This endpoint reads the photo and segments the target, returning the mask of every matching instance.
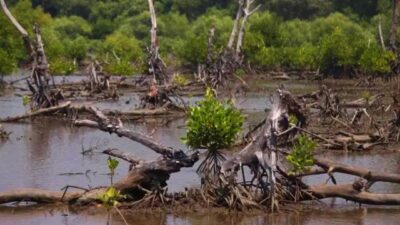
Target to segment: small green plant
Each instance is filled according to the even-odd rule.
[[[25,107],[31,104],[31,98],[28,96],[24,95],[22,98],[22,103],[24,107],[25,105]]]
[[[367,103],[371,101],[372,97],[372,96],[371,92],[367,91],[365,91],[362,93],[362,97]]]
[[[173,84],[179,87],[182,87],[188,84],[188,79],[184,76],[182,74],[176,73],[173,76]]]
[[[292,150],[288,156],[286,158],[290,164],[292,168],[291,167],[291,172],[292,174],[296,174],[301,173],[308,170],[312,165],[313,167],[314,161],[313,152],[316,146],[316,144],[312,139],[305,135],[300,135],[296,140]]]
[[[113,159],[110,157],[108,157],[107,163],[109,170],[111,174],[111,186],[113,183],[113,177],[115,173],[115,171],[119,164],[119,161],[115,159]]]
[[[192,149],[207,149],[208,155],[198,168],[198,173],[202,175],[216,175],[219,170],[219,163],[225,159],[222,152],[220,150],[230,147],[234,142],[241,129],[244,119],[240,111],[235,108],[231,103],[220,103],[215,97],[212,90],[208,87],[204,98],[202,101],[198,102],[196,106],[191,107],[188,116],[186,136],[182,137],[183,142]]]
[[[108,157],[107,163],[109,171],[110,171],[111,175],[111,186],[107,188],[105,192],[99,195],[97,195],[97,200],[102,203],[102,204],[107,210],[107,223],[108,225],[111,219],[111,209],[115,209],[121,217],[126,225],[128,224],[126,220],[121,212],[117,206],[121,203],[119,202],[127,198],[127,196],[120,193],[113,185],[113,181],[112,181],[115,171],[119,164],[119,161],[115,160],[110,157]]]
[[[118,205],[120,202],[122,200],[126,198],[126,196],[121,194],[120,191],[117,190],[112,186],[108,188],[107,189],[102,195],[98,195],[97,198],[103,205],[104,207],[108,208],[108,209]]]
[[[298,120],[296,116],[292,114],[290,114],[289,117],[289,124],[292,126],[296,126],[298,122]]]

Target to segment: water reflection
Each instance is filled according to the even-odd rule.
[[[322,208],[315,208],[304,209],[297,211],[284,211],[276,213],[260,213],[246,214],[234,212],[210,212],[172,213],[172,214],[160,212],[130,212],[125,217],[129,224],[140,225],[201,225],[205,224],[210,225],[312,225],[375,225],[379,224],[392,225],[397,225],[400,213],[400,208],[361,208],[357,207],[333,208],[323,206]],[[66,207],[52,209],[46,208],[8,209],[0,208],[1,225],[12,225],[17,224],[21,225],[44,224],[83,225],[106,224],[107,218],[105,211],[99,212],[92,212],[84,211],[79,213]],[[112,218],[111,224],[116,225],[125,225],[122,219],[116,213]]]

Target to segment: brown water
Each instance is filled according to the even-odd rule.
[[[21,187],[59,190],[66,185],[91,186],[107,185],[109,181],[108,171],[106,162],[107,156],[97,153],[108,147],[118,148],[132,153],[144,159],[150,160],[159,156],[143,146],[126,139],[88,128],[75,128],[62,121],[52,120],[35,120],[31,123],[4,124],[5,129],[12,132],[10,140],[5,142],[0,142],[0,191]],[[189,225],[204,224],[300,224],[400,224],[400,207],[378,207],[360,206],[338,199],[331,199],[318,203],[314,203],[313,209],[304,209],[276,214],[241,215],[211,212],[207,213],[174,214],[166,213],[133,213],[127,217],[129,224],[169,224]],[[45,208],[30,207],[20,209],[0,208],[0,225],[43,224],[47,225],[58,224],[106,224],[106,213],[77,212],[66,208],[49,209]],[[369,153],[352,153],[332,152],[326,153],[331,159],[380,171],[400,172],[400,153],[396,151],[377,151]],[[153,133],[153,137],[166,145],[181,149],[187,149],[179,140],[185,131],[183,118],[169,122],[151,121],[139,124],[129,123],[125,124],[130,128],[147,133]],[[239,98],[236,102],[238,107],[249,113],[248,124],[262,119],[264,109],[269,106],[266,96],[277,87],[278,83],[257,84],[262,88],[262,92],[249,94],[246,98]],[[172,175],[169,183],[169,191],[181,191],[186,187],[199,186],[199,179],[195,172],[196,166],[192,168],[185,168],[180,172]],[[20,114],[26,110],[22,105],[21,97],[15,96],[15,92],[0,92],[0,117]],[[138,96],[134,94],[125,94],[120,101],[116,102],[105,101],[101,102],[87,102],[105,109],[113,109],[128,110],[134,107],[138,100]],[[287,87],[294,92],[302,92],[317,88],[317,84],[302,82],[285,82]],[[400,192],[400,185],[380,183],[374,186],[373,191],[386,192]],[[327,177],[323,175],[305,179],[310,183],[323,183]],[[128,168],[126,163],[122,162],[117,171],[117,179],[125,174]],[[338,182],[355,180],[353,176],[336,176]],[[86,150],[90,147],[94,148],[94,154],[81,155],[82,149]],[[123,224],[119,217],[114,216],[112,224]],[[200,98],[186,98],[193,103]],[[124,102],[130,100],[129,105]]]

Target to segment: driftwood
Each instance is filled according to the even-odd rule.
[[[198,151],[188,156],[182,151],[163,146],[151,138],[143,134],[132,131],[123,127],[122,123],[117,119],[117,123],[113,122],[108,118],[99,110],[93,107],[81,107],[95,115],[97,121],[87,120],[79,120],[75,121],[75,125],[96,128],[107,132],[114,133],[121,137],[126,137],[141,144],[162,155],[162,157],[152,162],[147,162],[127,153],[121,151],[117,149],[109,149],[104,151],[105,154],[117,157],[133,164],[132,168],[125,177],[113,184],[115,189],[128,196],[130,200],[139,200],[146,194],[145,190],[159,190],[166,186],[166,182],[169,178],[170,174],[177,172],[183,167],[192,167],[199,158]],[[101,187],[79,192],[69,193],[65,188],[64,192],[57,192],[33,189],[24,189],[13,191],[0,193],[0,204],[22,201],[27,201],[39,203],[44,203],[67,202],[70,204],[86,204],[98,201],[98,196],[106,191],[108,187]]]
[[[360,179],[351,184],[323,185],[318,185],[310,186],[303,184],[305,194],[302,195],[300,200],[307,200],[337,197],[363,204],[386,205],[400,205],[400,194],[389,194],[373,193],[368,191],[373,184],[377,182],[381,182],[400,183],[400,175],[396,174],[373,171],[367,169],[334,162],[330,160],[315,158],[315,164],[322,168],[327,174],[331,176],[335,173],[343,173],[360,177]],[[315,170],[315,172],[306,174],[307,176],[321,174],[324,173],[319,170]]]
[[[60,105],[48,108],[40,109],[39,110],[24,114],[24,115],[9,117],[2,119],[0,119],[0,122],[14,122],[25,119],[30,118],[31,118],[42,115],[54,113],[67,108],[70,107],[71,103],[72,102],[66,102]]]
[[[0,204],[4,204],[14,202],[21,202],[23,201],[41,203],[48,203],[67,202],[77,198],[83,194],[79,192],[69,192],[63,196],[63,192],[59,191],[51,191],[36,189],[17,189],[10,191],[0,192]]]
[[[340,107],[353,108],[368,108],[373,106],[377,104],[384,96],[383,94],[378,94],[371,96],[369,99],[363,98],[358,99],[353,101],[341,103],[340,106]]]

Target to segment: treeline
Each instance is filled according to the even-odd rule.
[[[381,45],[378,29],[380,23],[384,41],[387,45],[391,21],[391,0],[261,0],[262,8],[249,19],[245,36],[243,51],[247,65],[259,70],[318,70],[322,73],[336,75],[360,73],[373,75],[389,73],[396,56]],[[29,28],[36,22],[40,24],[47,54],[50,61],[50,66],[52,74],[70,74],[89,61],[96,59],[104,64],[106,72],[119,75],[130,75],[144,72],[146,65],[146,48],[149,44],[150,21],[147,0],[84,0],[9,0],[8,3],[13,13],[24,27]],[[214,51],[219,52],[225,47],[231,31],[237,4],[235,0],[155,0],[157,14],[159,42],[161,54],[168,65],[176,69],[183,68],[195,69],[199,63],[204,63],[207,55],[207,39],[208,31],[213,25],[216,29]],[[27,55],[21,39],[4,15],[0,13],[0,74],[10,74],[26,61]]]

